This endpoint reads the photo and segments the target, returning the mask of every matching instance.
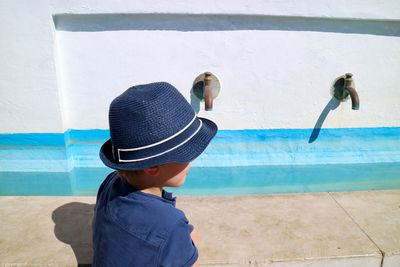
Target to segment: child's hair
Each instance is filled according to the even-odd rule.
[[[141,170],[126,171],[124,170],[118,170],[117,173],[118,171],[118,176],[122,179],[126,181],[129,181],[133,176],[137,175],[143,171]]]

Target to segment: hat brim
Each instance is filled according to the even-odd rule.
[[[218,129],[216,124],[210,120],[203,118],[199,118],[202,122],[202,126],[195,136],[194,136],[187,142],[173,150],[162,155],[145,160],[136,162],[126,162],[120,163],[114,160],[112,153],[112,149],[111,138],[102,145],[99,155],[105,165],[113,169],[120,170],[142,170],[151,167],[168,163],[186,163],[192,161],[200,155],[206,148],[216,134]]]

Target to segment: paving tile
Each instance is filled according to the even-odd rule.
[[[17,266],[15,265],[6,265],[6,263],[18,263],[22,266],[77,266],[77,262],[84,264],[91,263],[91,219],[95,198],[91,197],[0,197],[0,266]]]
[[[311,194],[290,194],[247,196],[203,196],[179,197],[177,206],[184,210],[192,224],[198,229],[199,239],[200,263],[205,266],[223,264],[258,266],[273,264],[277,266],[293,266],[302,262],[308,264],[322,260],[328,262],[332,259],[350,259],[357,262],[362,266],[380,266],[381,255],[379,250],[358,227],[328,193],[315,193]]]
[[[178,207],[184,209],[188,217],[198,230],[200,235],[200,263],[204,266],[276,266],[280,267],[303,266],[380,266],[381,254],[376,247],[327,192],[314,194],[291,194],[283,195],[182,197],[178,197]],[[0,266],[74,266],[90,263],[92,254],[91,245],[90,224],[95,197],[0,197]],[[6,263],[20,263],[20,265],[6,265]]]
[[[370,191],[348,192],[343,192],[331,193],[332,197],[340,204],[353,219],[365,232],[381,250],[384,254],[383,266],[385,267],[400,266],[400,190],[387,190],[385,191]]]
[[[338,258],[315,260],[294,261],[282,262],[277,262],[257,263],[254,265],[248,265],[246,266],[269,267],[353,267],[376,266],[381,266],[380,264],[381,260],[377,258],[370,257],[368,258]],[[203,265],[202,263],[201,267],[242,267],[247,265],[235,264],[229,264],[207,265]]]
[[[399,267],[400,265],[400,255],[389,255],[391,256],[385,255],[383,262],[382,267]]]

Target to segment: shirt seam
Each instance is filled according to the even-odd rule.
[[[105,219],[110,221],[111,222],[115,223],[118,227],[130,235],[143,241],[150,244],[158,249],[159,249],[160,245],[156,243],[149,240],[144,239],[137,234],[127,229],[118,222],[118,220],[116,220],[114,216],[110,214],[110,218],[109,218],[105,216]],[[165,243],[165,240],[164,241]]]
[[[182,267],[191,267],[193,264],[198,258],[198,250],[195,244],[194,243],[195,250],[194,254],[192,256]],[[197,259],[196,257],[197,255]]]
[[[157,266],[160,266],[161,256],[164,249],[166,245],[168,240],[169,240],[171,233],[173,229],[181,220],[185,221],[186,219],[186,217],[184,216],[176,220],[172,227],[169,229],[167,237],[162,244],[159,249],[159,251],[157,259]],[[192,255],[192,257],[188,262],[194,257]],[[187,264],[186,262],[184,266]],[[197,248],[196,249],[197,251]]]
[[[173,200],[167,199],[163,197],[161,197],[147,193],[143,192],[139,190],[138,190],[131,193],[126,197],[128,197],[133,193],[135,193],[145,197],[149,199],[162,201],[163,202],[171,205],[174,206],[175,201]]]
[[[109,202],[107,201],[104,205],[103,207],[104,211],[109,216],[105,216],[105,219],[116,224],[118,227],[130,235],[141,240],[158,248],[160,247],[159,243],[153,242],[149,240],[147,240],[141,237],[138,233],[134,232],[131,231],[124,227],[115,216],[115,215],[109,212]],[[148,197],[147,201],[154,200],[158,199],[167,204],[169,204],[173,206],[172,204],[167,202],[168,200],[154,196],[154,198],[149,195],[145,193],[140,191],[139,194],[142,196]],[[117,172],[115,171],[110,174],[111,175],[117,176],[116,179],[120,179]],[[125,197],[129,198],[129,195]],[[167,240],[168,238],[168,234],[166,238]],[[97,205],[97,201],[96,199],[96,203]],[[114,179],[113,184],[115,181]],[[165,240],[162,241],[165,242]],[[137,191],[133,192],[134,193]]]

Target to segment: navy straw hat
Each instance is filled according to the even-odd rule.
[[[191,106],[175,87],[165,81],[143,85],[133,86],[112,101],[109,111],[109,122],[111,138],[102,145],[100,152],[100,158],[106,166],[119,170],[139,170],[167,163],[186,163],[192,161],[202,153],[217,132],[217,127],[215,123],[207,119],[197,117]]]

